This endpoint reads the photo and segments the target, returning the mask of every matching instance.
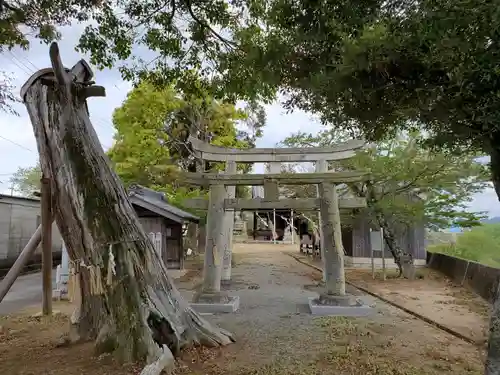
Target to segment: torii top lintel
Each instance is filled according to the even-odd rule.
[[[241,163],[268,162],[308,162],[321,160],[325,160],[329,161],[347,159],[355,156],[355,150],[362,148],[366,142],[362,140],[354,140],[328,147],[300,148],[264,148],[242,149],[226,148],[212,145],[190,135],[189,140],[196,155],[203,160],[222,162],[233,161]]]

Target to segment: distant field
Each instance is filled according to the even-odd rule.
[[[500,223],[486,224],[475,228],[470,231],[457,233],[432,232],[428,232],[426,238],[426,247],[428,251],[441,253],[491,266],[500,268]]]
[[[453,233],[449,232],[427,232],[426,236],[426,240],[427,246],[440,245],[455,243],[459,236],[463,235],[463,232],[457,232]]]

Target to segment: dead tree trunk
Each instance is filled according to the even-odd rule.
[[[173,364],[173,354],[185,346],[200,344],[216,346],[228,344],[233,341],[229,333],[212,326],[191,309],[174,286],[148,237],[143,230],[131,205],[122,184],[112,169],[89,119],[86,98],[93,96],[104,96],[104,88],[91,85],[92,72],[83,59],[68,72],[62,65],[57,44],[53,43],[50,48],[52,68],[39,71],[26,82],[21,93],[30,116],[37,143],[43,174],[51,179],[51,186],[55,204],[55,219],[70,256],[80,274],[82,305],[72,319],[83,339],[95,339],[99,350],[114,351],[124,360],[146,360],[148,364],[141,374],[158,374]]]

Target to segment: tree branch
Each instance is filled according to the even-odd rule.
[[[383,197],[390,193],[390,194],[397,195],[403,192],[408,189],[419,180],[419,178],[426,174],[429,168],[425,167],[422,171],[409,182],[403,186],[396,189],[396,190],[387,192],[382,194],[382,198]]]
[[[218,39],[223,43],[231,47],[231,48],[235,48],[237,46],[236,43],[230,41],[226,39],[219,34],[207,23],[197,17],[194,12],[192,8],[192,5],[191,0],[186,0],[187,8],[190,15],[195,21],[201,25],[206,28]]]
[[[141,26],[148,22],[153,18],[155,14],[162,10],[167,5],[168,1],[165,1],[165,2],[148,14],[142,21],[137,24],[132,26],[131,28],[136,28]],[[171,23],[175,15],[176,9],[176,5],[175,0],[169,0],[171,8],[171,13],[169,19]]]

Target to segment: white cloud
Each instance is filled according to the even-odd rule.
[[[9,177],[20,167],[29,167],[35,165],[38,155],[30,121],[24,106],[20,104],[15,106],[20,116],[16,116],[0,113],[0,193],[9,193]],[[90,98],[89,103],[89,108],[91,119],[105,150],[111,146],[114,130],[112,124],[112,116],[113,110],[121,105],[131,87],[129,83],[123,81],[117,70],[97,71],[95,68],[95,80],[97,84],[106,87],[107,96],[103,98]],[[257,147],[271,147],[292,133],[299,131],[317,133],[322,126],[310,115],[301,111],[296,111],[287,114],[279,104],[274,104],[266,107],[267,119],[268,124],[264,130],[264,137],[257,142]],[[0,63],[2,70],[13,73],[17,92],[22,85],[36,70],[50,66],[48,54],[48,46],[34,42],[29,51],[15,49],[11,52],[4,52],[0,57]],[[78,25],[63,31],[63,38],[59,44],[62,60],[67,66],[71,66],[81,58],[89,58],[76,52],[74,46],[82,26]],[[471,210],[478,211],[487,211],[491,216],[500,215],[500,204],[492,188],[477,196],[471,204]],[[254,166],[255,172],[263,172],[263,164]],[[150,56],[143,56],[146,60]]]

